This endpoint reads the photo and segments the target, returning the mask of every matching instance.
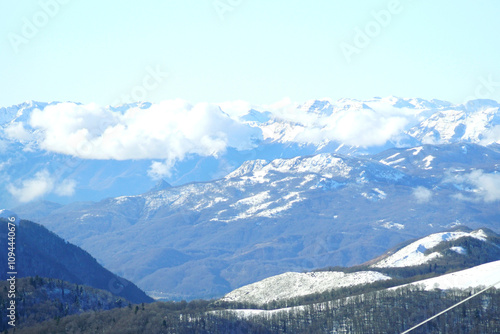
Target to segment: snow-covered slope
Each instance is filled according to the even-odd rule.
[[[393,290],[410,285],[415,285],[426,290],[430,290],[439,289],[443,290],[454,289],[462,289],[486,287],[498,283],[495,287],[500,289],[500,261],[495,261],[467,269],[429,279],[422,280],[409,284],[389,288],[389,290]],[[352,297],[348,297],[342,299],[312,304],[307,306],[301,305],[271,310],[255,309],[235,309],[227,310],[242,318],[263,317],[269,317],[282,312],[290,313],[291,314],[304,311],[308,307],[320,312],[324,311],[329,308],[341,307],[344,302],[348,301]],[[218,311],[214,311],[216,314]]]
[[[353,273],[333,272],[316,272],[302,273],[290,272],[268,278],[258,282],[237,289],[224,296],[221,300],[229,302],[243,302],[255,304],[265,304],[274,301],[280,301],[294,298],[316,293],[321,293],[333,289],[360,285],[372,283],[381,280],[387,280],[392,279],[388,276],[374,271],[362,271]]]
[[[255,283],[239,288],[224,296],[221,300],[229,302],[243,302],[261,305],[274,301],[282,301],[316,293],[321,293],[333,289],[361,285],[366,285],[381,280],[391,280],[391,276],[375,271],[362,270],[350,273],[334,271],[299,273],[292,272],[270,277]],[[457,231],[432,234],[410,244],[371,266],[373,268],[408,268],[421,265],[444,255],[437,251],[428,254],[424,254],[426,250],[431,250],[439,245],[445,245],[446,249],[462,256],[462,260],[466,259],[468,250],[461,246],[446,246],[446,243],[457,240],[472,239],[482,242],[466,248],[472,247],[476,250],[481,249],[483,254],[482,261],[487,261],[486,256],[490,247],[498,249],[498,237],[494,232],[481,229],[469,232]],[[440,285],[443,289],[452,288],[463,288],[485,284],[491,284],[491,280],[500,280],[500,276],[485,280],[484,278],[489,268],[493,268],[492,275],[496,274],[496,270],[500,270],[500,262],[496,266],[492,265],[488,266],[480,266],[452,274],[411,284],[423,284],[428,288],[432,288],[441,282],[447,282],[448,285]],[[499,251],[493,253],[488,259],[498,259]],[[467,277],[468,273],[476,275],[474,277]],[[489,236],[494,241],[488,241]]]
[[[426,290],[439,289],[465,289],[473,287],[489,286],[498,282],[497,288],[500,288],[500,261],[494,261],[467,269],[440,276],[411,283],[413,285],[423,286]]]
[[[456,143],[447,145],[423,145],[410,148],[396,148],[387,150],[373,156],[373,159],[409,174],[418,176],[430,173],[437,177],[447,173],[458,175],[462,173],[469,173],[476,169],[480,169],[486,172],[493,172],[498,171],[500,156],[500,151],[493,146],[489,147],[467,143]],[[469,168],[472,161],[474,165],[473,169]]]
[[[408,245],[399,250],[395,253],[372,265],[371,267],[378,268],[403,267],[415,266],[427,263],[435,258],[443,256],[438,252],[433,252],[429,254],[425,254],[427,250],[430,250],[443,242],[455,240],[466,237],[471,237],[483,241],[487,241],[487,234],[482,230],[481,229],[471,232],[452,232],[436,233],[423,238]]]
[[[9,125],[16,122],[21,122],[25,123],[29,121],[31,113],[34,109],[42,109],[46,107],[49,103],[33,101],[27,101],[20,104],[7,107],[0,108],[0,129]],[[49,104],[54,104],[58,102],[53,102]]]
[[[271,173],[280,172],[291,173],[295,174],[300,173],[317,173],[330,178],[334,176],[343,177],[348,177],[352,167],[347,164],[344,157],[336,156],[332,154],[319,154],[314,156],[302,157],[298,157],[290,159],[276,159],[269,163],[263,160],[251,161],[245,163],[233,172],[226,176],[227,179],[244,176],[251,173],[255,179]]]
[[[489,100],[476,100],[468,102],[464,105],[445,108],[435,113],[408,131],[411,136],[416,138],[426,144],[461,142],[470,142],[479,143],[483,141],[487,144],[490,144],[496,140],[487,138],[488,130],[499,124],[499,109],[500,105],[495,101]]]
[[[371,143],[367,145],[363,139],[367,134],[361,131],[357,132],[349,127],[349,123],[358,123],[361,128],[367,120],[381,128],[387,125],[386,121],[397,123],[402,121],[398,131],[391,133],[389,128],[379,135],[387,141],[392,141],[392,146],[407,146],[408,137],[421,144],[445,144],[459,142],[463,142],[489,144],[500,141],[495,128],[500,125],[499,109],[500,105],[496,101],[488,100],[474,100],[457,106],[445,101],[410,98],[387,97],[364,100],[348,99],[341,99],[335,102],[330,99],[310,100],[305,103],[288,106],[288,112],[281,110],[277,112],[269,120],[258,125],[262,129],[264,137],[279,142],[290,142],[313,143],[320,148],[331,142],[335,142],[338,149],[343,144],[358,146],[375,146]],[[379,124],[380,117],[385,118]],[[376,138],[372,138],[373,142],[377,142]]]

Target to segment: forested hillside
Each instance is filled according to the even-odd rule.
[[[315,304],[273,311],[255,310],[227,310],[215,309],[208,302],[196,301],[188,303],[157,303],[133,306],[99,312],[89,312],[48,321],[34,327],[17,330],[15,333],[95,333],[99,332],[123,334],[131,333],[305,333],[399,333],[469,296],[477,290],[426,291],[418,287],[411,286],[396,290],[387,290]],[[490,290],[417,329],[412,333],[496,333],[500,325],[500,290]]]

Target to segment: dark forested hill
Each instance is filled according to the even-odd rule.
[[[108,291],[134,303],[151,302],[154,301],[134,284],[114,274],[100,265],[93,257],[79,247],[67,242],[41,225],[22,219],[16,229],[16,262],[17,278],[38,276],[58,279],[77,284],[89,286]],[[7,268],[7,222],[3,218],[0,222],[0,268]],[[7,272],[2,270],[0,278],[5,281]]]

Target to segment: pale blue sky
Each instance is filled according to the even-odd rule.
[[[394,1],[361,1],[227,0],[85,1],[67,0],[56,9],[43,9],[42,4],[58,3],[57,0],[25,1],[0,0],[0,106],[7,106],[28,100],[94,102],[102,105],[123,102],[123,95],[141,96],[145,92],[144,99],[153,102],[180,97],[192,102],[219,102],[242,99],[255,104],[271,103],[288,97],[297,102],[315,98],[365,98],[394,95],[404,97],[436,98],[461,103],[468,97],[484,97],[500,100],[500,46],[498,34],[500,30],[500,0],[459,1],[401,0],[386,26],[376,23],[371,11],[387,10]],[[361,47],[347,61],[340,44],[355,46],[356,31],[378,27],[381,31],[372,30],[369,44]],[[149,74],[154,68],[169,74],[156,83]],[[216,7],[217,3],[233,7],[220,16]],[[29,24],[38,25],[36,33],[26,31]]]

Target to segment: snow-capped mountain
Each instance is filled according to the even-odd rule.
[[[33,101],[26,101],[26,102],[16,105],[5,107],[0,108],[0,127],[4,128],[12,124],[21,122],[25,123],[29,122],[30,117],[31,113],[34,109],[44,109],[49,103]],[[51,104],[55,104],[54,102]]]
[[[172,138],[158,143],[158,137],[169,130],[168,121],[176,122],[182,110],[198,110],[204,106],[190,106],[188,102],[171,101],[165,104],[135,103],[114,107],[52,102],[48,103],[32,101],[0,109],[0,186],[8,189],[0,194],[1,202],[11,204],[43,198],[57,202],[82,201],[142,193],[152,188],[160,176],[174,186],[191,182],[208,181],[222,177],[246,161],[260,159],[270,160],[322,153],[334,153],[353,156],[379,153],[388,149],[417,147],[423,144],[472,143],[487,145],[500,142],[499,104],[490,100],[474,100],[462,105],[455,105],[446,101],[409,98],[388,97],[365,100],[345,99],[334,101],[328,98],[297,103],[289,102],[267,106],[252,106],[237,113],[230,112],[229,107],[208,107],[207,128],[202,130],[188,129],[182,138],[176,138],[178,131],[172,131]],[[12,189],[40,181],[42,172],[46,191],[36,195],[27,196]],[[144,126],[128,135],[117,135],[121,131],[134,128],[128,121],[132,118],[149,113],[154,116],[139,119]],[[179,147],[171,151],[172,159],[162,163],[163,153],[173,142],[185,147],[179,152]],[[208,130],[218,118],[230,124],[212,133]],[[166,128],[145,139],[139,138],[147,129]],[[197,148],[209,139],[220,149]],[[78,110],[71,117],[60,111],[70,105]],[[201,131],[208,131],[206,136],[194,141],[190,136]],[[172,116],[162,118],[161,108],[174,110]],[[100,153],[88,157],[90,147],[99,147]],[[135,138],[140,142],[124,149]],[[56,122],[67,122],[56,128],[52,126]],[[241,129],[232,134],[230,129],[237,127]],[[65,133],[64,128],[72,128],[72,132]],[[224,149],[219,145],[227,138]]]
[[[472,232],[464,232],[460,231],[452,232],[446,232],[433,234],[412,243],[399,250],[395,253],[370,266],[376,268],[404,267],[421,265],[443,256],[442,252],[436,251],[432,252],[428,252],[443,242],[447,242],[467,237],[476,239],[486,243],[488,237],[484,230],[480,229]],[[457,246],[453,246],[448,249],[463,255],[467,254],[467,252],[463,247]]]
[[[472,231],[462,230],[435,233],[422,238],[394,252],[390,251],[382,259],[378,258],[368,262],[373,264],[368,267],[364,265],[354,268],[347,272],[339,271],[316,271],[304,273],[290,272],[270,277],[234,290],[219,300],[225,302],[247,303],[260,306],[275,302],[290,301],[295,298],[363,285],[367,286],[379,281],[386,281],[390,283],[393,279],[402,276],[399,271],[377,271],[383,268],[404,269],[409,270],[421,267],[425,264],[437,263],[448,266],[446,270],[463,268],[469,265],[473,267],[429,279],[416,281],[410,284],[422,286],[426,289],[450,289],[454,288],[463,289],[474,287],[491,285],[499,280],[498,272],[500,268],[500,239],[498,235],[489,230],[479,229]],[[395,289],[402,287],[397,283],[393,283]],[[453,246],[454,242],[463,246]]]
[[[350,265],[362,263],[403,241],[458,225],[494,227],[498,213],[500,160],[498,102],[479,99],[459,106],[443,101],[389,97],[366,100],[344,99],[336,101],[329,99],[313,100],[298,104],[287,102],[266,106],[252,106],[237,112],[228,107],[209,104],[192,105],[175,99],[157,104],[138,103],[112,107],[100,107],[93,104],[30,102],[2,109],[0,115],[0,161],[0,200],[5,208],[27,203],[15,208],[21,217],[35,220],[88,251],[112,270],[132,280],[151,293],[172,298],[217,297],[234,289],[272,275],[333,265]]]
[[[446,153],[448,166],[453,166],[453,159],[458,159],[464,168],[450,177],[445,170],[438,174],[435,169],[420,169],[418,175],[397,166],[381,162],[388,155],[356,157],[325,153],[288,159],[258,160],[248,161],[224,177],[213,181],[192,183],[181,186],[165,187],[139,195],[109,198],[96,203],[76,203],[60,207],[42,203],[33,211],[28,205],[16,209],[20,216],[38,221],[63,237],[87,250],[109,268],[131,280],[156,297],[175,298],[217,297],[234,289],[270,276],[292,271],[299,271],[334,265],[353,265],[362,263],[403,241],[462,224],[475,228],[483,226],[495,228],[494,216],[498,214],[498,199],[496,189],[486,186],[491,182],[497,182],[498,164],[478,174],[474,159],[463,158],[468,155],[459,144],[438,147],[426,146],[422,149]],[[466,144],[467,152],[478,152],[496,161],[497,151],[481,146]],[[418,147],[404,153],[413,157]]]
[[[500,124],[499,104],[495,101],[491,100],[473,100],[461,106],[450,106],[435,113],[408,131],[408,134],[426,144],[441,143],[468,142],[479,143],[483,142],[489,144],[498,140],[489,137],[491,130]]]
[[[387,97],[368,100],[342,99],[335,102],[329,99],[311,100],[305,103],[290,106],[288,112],[277,112],[274,119],[261,125],[265,138],[269,138],[274,141],[285,142],[313,143],[320,148],[332,142],[338,149],[346,149],[345,145],[357,147],[352,153],[358,152],[366,153],[366,147],[370,147],[368,153],[377,153],[377,146],[385,148],[384,143],[392,143],[392,146],[415,146],[419,144],[446,144],[460,142],[490,144],[499,141],[498,130],[500,119],[498,115],[499,105],[496,101],[488,100],[474,100],[462,105],[455,105],[445,101]],[[375,126],[383,127],[392,121],[396,122],[381,136],[386,140],[375,144],[366,144],[361,140],[364,134],[350,129],[349,122],[358,123],[359,129],[363,128],[365,122],[370,122]],[[380,124],[376,123],[382,118],[384,119]],[[398,120],[403,122],[396,126]]]

